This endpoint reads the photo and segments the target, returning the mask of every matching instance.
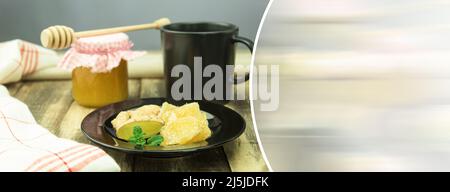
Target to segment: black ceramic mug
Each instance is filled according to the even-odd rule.
[[[187,101],[204,100],[213,101],[217,103],[227,103],[232,95],[233,84],[247,81],[250,78],[248,72],[244,76],[240,78],[234,75],[234,71],[227,73],[234,66],[235,58],[235,51],[236,43],[244,43],[252,52],[253,46],[253,42],[249,39],[238,36],[238,27],[232,24],[226,23],[204,22],[199,22],[195,23],[174,23],[166,25],[161,28],[161,35],[164,64],[164,75],[166,83],[166,95],[169,100],[173,102],[181,101],[183,103]],[[211,86],[212,90],[222,90],[221,97],[205,97],[202,91],[209,80],[214,77],[212,72],[209,77],[201,76],[196,72],[202,71],[210,65],[216,65],[224,72],[222,75],[223,82],[222,86]],[[173,68],[181,65],[190,70],[190,78],[181,78],[184,76]],[[176,82],[190,83],[191,86],[184,87],[177,89]],[[188,98],[180,96],[181,91],[186,97],[186,89],[190,89],[190,93]],[[196,78],[201,78],[201,83],[193,81]]]

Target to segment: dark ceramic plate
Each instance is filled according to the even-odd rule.
[[[91,141],[101,146],[131,154],[137,154],[152,157],[174,157],[187,155],[196,152],[212,149],[218,147],[239,137],[243,132],[245,128],[245,121],[238,113],[222,105],[203,101],[198,102],[201,110],[207,112],[209,125],[213,135],[205,141],[193,144],[185,145],[162,147],[153,147],[147,146],[142,149],[136,149],[134,145],[120,139],[115,136],[115,131],[112,127],[111,120],[115,118],[119,112],[150,104],[161,105],[166,100],[163,98],[150,98],[144,99],[128,100],[103,107],[92,112],[84,118],[81,125],[81,129],[85,136]]]

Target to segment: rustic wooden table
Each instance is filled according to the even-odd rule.
[[[216,149],[205,152],[198,153],[190,156],[174,158],[146,158],[138,156],[130,155],[111,150],[106,150],[116,161],[120,166],[123,171],[267,171],[268,169],[262,157],[253,128],[250,110],[250,104],[248,100],[230,102],[227,106],[235,110],[245,118],[246,122],[246,129],[243,135],[236,140]],[[46,127],[54,134],[60,137],[73,140],[84,143],[90,143],[80,131],[80,125],[83,118],[94,109],[82,107],[75,102],[71,95],[71,80],[60,80],[58,81],[25,81],[6,85],[12,95],[27,104],[36,119],[42,126]],[[165,95],[163,86],[164,82],[162,79],[129,79],[129,92],[130,98],[138,98],[159,97]]]

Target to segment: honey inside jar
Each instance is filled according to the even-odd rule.
[[[76,102],[81,105],[87,107],[101,107],[113,103],[117,102],[122,101],[128,98],[128,78],[127,61],[122,59],[119,65],[108,72],[95,73],[91,72],[91,69],[86,67],[78,67],[72,70],[72,95]]]

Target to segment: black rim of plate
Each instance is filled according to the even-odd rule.
[[[208,112],[220,119],[221,122],[226,122],[232,119],[240,126],[233,129],[240,129],[233,135],[222,139],[222,140],[202,146],[198,146],[189,148],[185,148],[170,150],[171,149],[161,150],[151,150],[128,148],[112,145],[98,140],[90,135],[85,129],[89,129],[90,128],[85,126],[94,126],[92,125],[87,125],[87,120],[107,109],[111,107],[118,110],[110,115],[102,122],[97,122],[97,127],[90,129],[99,129],[113,139],[117,139],[107,131],[105,127],[106,121],[110,120],[112,117],[117,115],[120,111],[132,109],[143,105],[154,104],[161,104],[167,99],[163,98],[147,98],[141,99],[128,100],[108,105],[97,109],[87,115],[83,120],[81,124],[81,132],[92,142],[103,147],[132,154],[137,154],[162,156],[180,156],[191,153],[203,151],[216,148],[236,139],[245,131],[246,123],[243,117],[235,111],[223,105],[205,101],[196,101],[199,103],[201,110]],[[225,115],[221,115],[211,111],[203,109],[206,105],[207,108],[212,107],[216,110],[225,111]],[[217,132],[226,131],[227,127],[221,127],[222,124]],[[214,135],[219,133],[213,131],[212,136],[207,141],[213,137]],[[227,117],[226,115],[230,115],[231,117]],[[130,103],[132,104],[125,104]]]

